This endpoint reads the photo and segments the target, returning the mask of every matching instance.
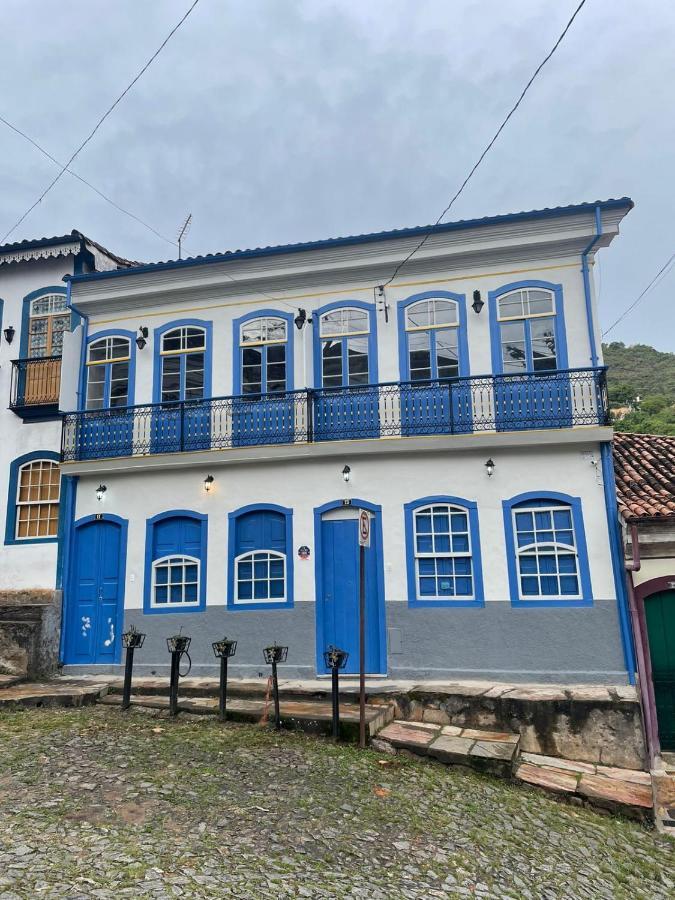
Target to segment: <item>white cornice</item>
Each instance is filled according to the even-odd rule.
[[[78,254],[80,247],[80,241],[72,242],[74,243],[51,246],[36,247],[31,249],[19,249],[0,253],[0,265],[35,260],[54,258]]]

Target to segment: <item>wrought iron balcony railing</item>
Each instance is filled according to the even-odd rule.
[[[46,412],[58,413],[61,370],[61,356],[46,357],[12,360],[10,396],[10,409],[25,417],[42,415]]]
[[[572,427],[582,425],[605,425],[610,421],[604,368],[567,370],[550,373],[469,377],[443,381],[403,382],[230,397],[69,413],[63,415],[62,458],[66,461],[340,440],[370,439]]]

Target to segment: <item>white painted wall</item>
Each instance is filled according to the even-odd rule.
[[[492,368],[488,303],[488,292],[515,281],[534,279],[562,285],[569,366],[573,368],[590,366],[590,351],[580,259],[577,255],[557,258],[525,259],[508,267],[486,263],[452,276],[440,274],[413,281],[404,280],[386,289],[390,306],[388,324],[383,313],[377,313],[378,357],[378,381],[383,382],[400,380],[397,303],[423,291],[444,290],[466,295],[467,308],[467,330],[471,375],[489,374]],[[296,296],[286,291],[278,303],[256,294],[227,297],[232,285],[225,278],[222,283],[223,298],[214,297],[207,302],[170,303],[125,314],[99,313],[90,317],[89,338],[99,331],[116,328],[134,331],[141,325],[149,326],[150,336],[146,349],[136,352],[136,382],[134,403],[152,403],[154,329],[176,319],[191,317],[213,322],[212,396],[230,396],[233,392],[233,358],[238,359],[238,347],[233,345],[233,320],[256,309],[273,309],[294,314],[301,305],[310,317],[315,310],[334,301],[347,302],[351,299],[373,303],[372,287],[356,289],[345,282]],[[318,329],[318,319],[306,326],[302,333],[293,328],[290,338],[294,343],[294,387],[314,386],[313,361],[313,329]],[[472,293],[479,289],[486,306],[478,316],[471,309]],[[306,341],[307,381],[303,377],[303,341]],[[82,286],[73,284],[73,301],[77,306]]]
[[[486,602],[509,601],[502,508],[502,500],[526,491],[553,490],[581,497],[594,599],[615,599],[602,483],[596,467],[589,460],[590,451],[599,459],[599,448],[512,449],[493,454],[496,471],[491,479],[485,474],[485,452],[427,453],[422,457],[404,454],[294,462],[209,466],[216,481],[208,494],[203,491],[203,479],[208,473],[199,469],[107,474],[105,499],[100,503],[95,496],[99,476],[81,476],[77,492],[77,518],[102,512],[113,513],[129,520],[125,607],[135,609],[143,606],[145,527],[148,518],[170,509],[188,509],[209,515],[207,605],[219,606],[226,603],[228,512],[248,504],[269,502],[292,508],[296,602],[313,601],[315,544],[313,510],[324,503],[344,498],[359,498],[382,505],[386,600],[407,601],[403,504],[426,495],[452,494],[478,503]],[[311,560],[298,560],[297,549],[304,544],[311,548]],[[351,466],[351,481],[346,485],[340,474],[345,463]]]
[[[31,588],[53,589],[55,585],[57,543],[4,545],[9,483],[9,466],[12,460],[26,453],[39,450],[60,451],[61,425],[59,421],[43,422],[24,422],[8,408],[10,398],[11,360],[19,358],[20,354],[23,298],[33,291],[50,286],[63,286],[62,277],[73,271],[73,255],[54,259],[28,261],[0,266],[0,297],[4,302],[2,330],[11,325],[17,330],[12,344],[8,346],[3,334],[0,340],[0,585],[0,590]]]

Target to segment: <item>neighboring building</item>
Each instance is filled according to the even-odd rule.
[[[633,628],[635,635],[640,688],[648,747],[652,762],[664,751],[675,751],[675,437],[637,434],[616,434],[614,440],[614,460],[619,510],[624,524],[624,541]]]
[[[0,567],[0,605],[39,601],[48,605],[54,602],[57,583],[57,548],[60,507],[60,457],[61,425],[58,407],[63,337],[79,319],[68,307],[63,276],[130,265],[77,231],[65,236],[0,245],[0,394],[4,400],[0,407],[0,497],[7,500],[2,523],[3,534],[2,563]],[[32,629],[18,628],[23,635]]]
[[[307,677],[324,674],[322,652],[331,643],[350,651],[348,673],[358,670],[358,508],[372,516],[372,542],[366,553],[367,667],[369,674],[420,679],[481,678],[509,681],[619,684],[635,678],[611,464],[609,413],[590,266],[597,251],[610,244],[633,203],[626,198],[434,226],[424,244],[389,286],[387,281],[429,230],[421,228],[214,255],[117,271],[73,275],[68,281],[72,308],[84,321],[66,341],[67,369],[82,373],[62,384],[63,433],[65,604],[62,653],[68,671],[120,666],[122,629],[133,624],[148,635],[136,664],[143,672],[166,672],[169,660],[165,638],[181,629],[192,637],[193,674],[215,671],[211,642],[225,634],[239,641],[233,671],[244,677],[263,671],[262,648],[274,640],[289,647],[286,674]]]

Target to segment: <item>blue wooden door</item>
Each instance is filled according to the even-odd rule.
[[[318,601],[321,607],[318,619],[320,626],[317,638],[318,672],[328,672],[323,663],[323,652],[331,644],[349,652],[349,659],[344,673],[357,674],[359,670],[359,563],[358,524],[356,519],[343,520],[323,520],[321,526],[322,573]],[[386,652],[382,636],[383,632],[384,603],[379,594],[377,573],[379,548],[374,528],[370,548],[366,549],[366,671],[370,674],[386,674]]]
[[[114,664],[120,661],[121,634],[123,625],[123,585],[121,581],[122,528],[118,523],[107,521],[92,521],[76,529],[72,552],[72,573],[69,589],[64,660],[67,664]]]

